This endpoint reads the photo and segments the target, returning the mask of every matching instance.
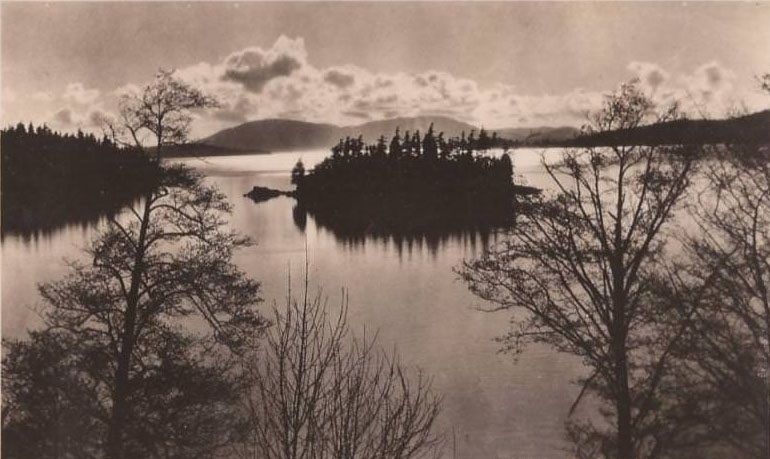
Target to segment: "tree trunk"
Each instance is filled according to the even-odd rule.
[[[634,459],[633,454],[632,430],[631,421],[631,400],[628,382],[627,365],[627,361],[624,348],[621,345],[616,351],[617,398],[616,402],[617,422],[617,459]]]
[[[115,375],[115,382],[112,411],[108,428],[106,451],[106,458],[111,459],[123,459],[123,435],[128,407],[128,398],[130,391],[129,371],[131,362],[131,357],[135,344],[135,332],[139,294],[139,290],[144,269],[145,243],[149,223],[152,200],[152,191],[145,196],[145,204],[134,261],[129,290],[126,300],[126,309],[120,350]]]
[[[629,388],[628,359],[626,347],[627,333],[625,326],[625,300],[620,298],[615,298],[615,324],[612,335],[612,353],[614,361],[614,372],[615,400],[617,420],[617,435],[616,439],[617,453],[617,459],[634,459],[632,435],[631,414],[631,407],[632,403]]]
[[[614,321],[611,336],[611,346],[614,368],[616,398],[617,432],[616,442],[617,450],[617,459],[634,459],[631,418],[631,407],[632,403],[629,388],[628,359],[626,345],[628,337],[627,314],[628,299],[625,293],[626,289],[626,269],[623,262],[623,253],[619,252],[610,262],[613,282],[612,300]],[[620,247],[622,228],[618,223],[614,231],[615,237],[615,247]],[[622,195],[618,194],[618,202],[622,202]],[[618,212],[623,212],[619,205]]]

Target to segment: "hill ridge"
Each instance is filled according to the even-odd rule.
[[[362,136],[366,142],[374,142],[382,135],[390,138],[398,127],[401,133],[419,131],[423,133],[433,124],[435,133],[444,132],[446,137],[460,136],[461,132],[479,131],[480,127],[446,116],[440,115],[434,116],[422,115],[413,117],[400,117],[362,122],[358,124],[343,126],[327,123],[318,123],[291,119],[271,118],[248,121],[239,125],[221,130],[203,139],[199,143],[213,147],[243,151],[287,151],[299,149],[327,148],[337,143],[340,138]],[[499,136],[515,140],[523,140],[534,135],[541,139],[553,141],[564,141],[577,135],[577,129],[569,127],[537,127],[526,128],[486,129],[490,132],[498,132]],[[557,133],[556,138],[549,137],[550,132]]]
[[[224,129],[198,142],[207,148],[241,152],[260,153],[328,148],[337,143],[340,138],[363,136],[366,143],[374,143],[382,134],[389,139],[398,127],[402,134],[419,130],[424,133],[432,123],[436,133],[444,132],[445,137],[459,136],[461,132],[479,131],[479,127],[445,116],[401,117],[371,121],[349,126],[276,118],[249,121],[237,126]],[[488,129],[489,133],[496,132],[500,138],[511,140],[522,146],[601,146],[625,144],[641,144],[650,145],[683,143],[688,144],[700,143],[704,144],[754,142],[770,143],[770,109],[733,118],[721,119],[682,119],[643,126],[630,130],[598,133],[581,137],[579,129],[569,126],[546,127],[548,126]]]

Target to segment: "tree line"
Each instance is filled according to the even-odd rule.
[[[134,149],[121,148],[106,136],[98,138],[79,129],[76,134],[54,132],[46,125],[33,126],[20,123],[15,126],[10,126],[0,131],[0,146],[2,150],[2,232],[20,233],[24,234],[55,227],[74,220],[90,220],[101,213],[115,210],[155,185],[158,179],[158,168]]]
[[[333,159],[368,156],[375,157],[388,157],[392,160],[400,160],[406,158],[423,158],[427,160],[446,160],[452,158],[456,159],[464,155],[472,156],[475,151],[486,151],[493,148],[503,148],[507,146],[505,139],[498,138],[496,131],[491,134],[482,127],[477,137],[474,129],[467,136],[464,130],[460,136],[446,138],[444,132],[435,133],[432,122],[427,132],[423,136],[418,129],[412,133],[408,130],[402,135],[398,127],[390,141],[382,134],[375,144],[366,145],[361,135],[357,138],[346,137],[331,148]]]

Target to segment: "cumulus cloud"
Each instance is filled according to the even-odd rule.
[[[89,105],[95,102],[100,95],[100,91],[96,89],[86,89],[83,84],[78,82],[79,83],[72,83],[67,86],[62,96],[62,99],[69,102],[81,105]]]
[[[253,47],[234,52],[221,61],[212,63],[202,62],[179,70],[178,75],[190,83],[217,97],[222,107],[205,115],[211,120],[230,125],[250,119],[273,117],[291,117],[296,119],[343,124],[359,122],[363,119],[377,119],[396,116],[413,116],[426,113],[439,113],[461,119],[474,120],[476,115],[484,115],[483,105],[489,97],[489,90],[481,89],[475,81],[459,78],[445,72],[430,71],[417,74],[399,73],[392,74],[374,73],[352,64],[318,69],[309,63],[303,39],[280,37],[270,48]],[[495,88],[497,92],[513,92],[511,87]]]
[[[727,69],[717,62],[713,61],[697,68],[691,75],[684,78],[686,87],[691,94],[705,101],[712,100],[723,96],[732,89],[735,78],[735,73]]]
[[[669,73],[664,70],[658,65],[654,63],[634,61],[629,64],[627,68],[636,75],[636,77],[640,80],[641,84],[654,91],[659,88],[668,81],[670,77]]]
[[[100,108],[88,108],[81,110],[68,107],[64,107],[50,114],[47,120],[52,128],[67,131],[77,128],[82,129],[86,131],[99,132],[104,120],[109,117],[106,111]]]
[[[78,128],[88,131],[99,131],[108,111],[105,107],[106,102],[114,103],[116,90],[103,95],[98,89],[85,87],[81,82],[69,83],[58,97],[48,92],[35,93],[31,97],[47,107],[60,105],[48,114],[45,121],[49,123],[52,128],[66,131]],[[64,102],[63,107],[60,103]]]
[[[117,88],[111,92],[111,96],[119,98],[123,96],[138,94],[141,92],[141,88],[139,86],[132,83],[128,83],[128,84],[121,86]]]
[[[748,103],[757,109],[762,108],[762,103],[757,104],[758,100],[755,94],[739,91],[736,87],[736,74],[731,70],[726,68],[716,61],[712,61],[699,66],[690,73],[677,75],[676,78],[671,77],[666,84],[662,85],[656,99],[660,102],[671,103],[676,101],[685,112],[691,116],[723,117],[740,105]]]
[[[66,108],[60,110],[53,114],[51,118],[54,123],[61,126],[66,128],[74,126],[73,117],[73,113],[71,109]]]
[[[658,105],[664,106],[676,103],[685,114],[691,117],[725,117],[742,108],[752,111],[766,109],[770,103],[770,98],[752,86],[740,88],[736,73],[716,60],[702,64],[688,72],[673,74],[666,71],[658,64],[646,62],[632,62],[627,68],[639,79]]]
[[[404,116],[435,115],[447,116],[489,128],[569,125],[578,126],[586,122],[586,113],[600,109],[605,91],[588,91],[577,88],[561,94],[525,94],[509,83],[482,87],[475,81],[436,70],[413,73],[376,73],[352,64],[318,68],[310,63],[303,39],[282,36],[270,47],[251,47],[233,52],[219,61],[198,63],[178,70],[177,76],[217,98],[220,104],[217,109],[196,113],[194,136],[205,136],[213,131],[254,119],[278,117],[345,125],[357,124],[363,121]],[[716,62],[706,63],[685,74],[673,74],[654,62],[632,61],[627,66],[628,76],[638,78],[643,88],[661,105],[676,100],[689,100],[692,113],[706,105],[718,114],[724,114],[723,104],[735,95],[735,74]],[[101,95],[98,90],[85,88],[80,82],[68,85],[61,99],[70,102],[70,107],[55,113],[58,122],[73,125],[96,125],[106,107],[114,108],[118,94],[139,90],[139,86],[130,84]]]
[[[355,81],[354,75],[339,69],[333,68],[328,70],[324,74],[324,81],[337,87],[342,89],[347,88],[353,85]]]
[[[213,114],[215,118],[226,122],[241,123],[247,121],[251,115],[257,115],[257,108],[249,98],[245,96],[242,96],[237,98],[234,102],[228,103],[216,110]]]
[[[86,118],[89,126],[94,127],[100,127],[109,117],[107,113],[100,109],[95,109],[88,113]]]
[[[600,108],[605,91],[587,91],[578,88],[561,94],[523,94],[510,84],[498,84],[483,88],[475,81],[459,77],[443,71],[376,73],[352,64],[318,68],[310,64],[303,39],[282,36],[269,48],[253,47],[234,52],[220,62],[202,62],[179,71],[179,76],[217,97],[221,104],[221,108],[202,115],[209,126],[218,124],[223,127],[253,119],[279,117],[340,124],[353,124],[366,120],[431,114],[449,116],[493,129],[507,126],[580,125],[586,121],[586,114]],[[686,75],[674,75],[654,62],[633,61],[628,64],[629,78],[637,77],[643,88],[661,104],[696,96],[698,103],[714,105],[732,93],[734,74],[714,62],[705,64]]]
[[[223,79],[240,83],[248,90],[257,93],[261,92],[266,83],[275,78],[289,76],[305,64],[307,56],[303,39],[299,38],[295,41],[282,35],[268,51],[258,47],[249,48],[233,53],[225,59]]]
[[[200,63],[180,71],[180,76],[217,95],[223,107],[209,116],[224,123],[237,123],[251,119],[273,117],[288,117],[310,121],[350,124],[366,120],[430,114],[448,116],[493,128],[509,126],[562,125],[580,125],[586,121],[586,114],[601,108],[603,92],[577,89],[561,94],[521,94],[512,85],[498,84],[483,89],[477,82],[440,71],[429,71],[418,73],[374,73],[354,65],[317,68],[309,64],[303,40],[281,37],[269,49],[249,48],[234,53],[219,63]],[[650,62],[632,61],[627,67],[633,77],[638,78],[643,88],[662,104],[697,92],[699,101],[708,99],[711,94],[729,93],[732,73],[713,63],[703,65],[691,74],[674,77],[660,65]]]

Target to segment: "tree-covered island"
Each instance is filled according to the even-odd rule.
[[[332,154],[307,174],[300,160],[292,172],[292,181],[296,186],[295,196],[301,209],[312,215],[321,225],[350,232],[384,233],[395,232],[428,232],[438,227],[451,230],[504,226],[511,222],[515,193],[534,192],[530,188],[514,186],[512,162],[507,153],[497,158],[482,153],[493,147],[495,138],[482,129],[479,134],[444,139],[444,133],[435,134],[432,125],[425,134],[396,131],[389,143],[383,135],[375,144],[366,145],[362,138],[345,138],[332,148]]]

